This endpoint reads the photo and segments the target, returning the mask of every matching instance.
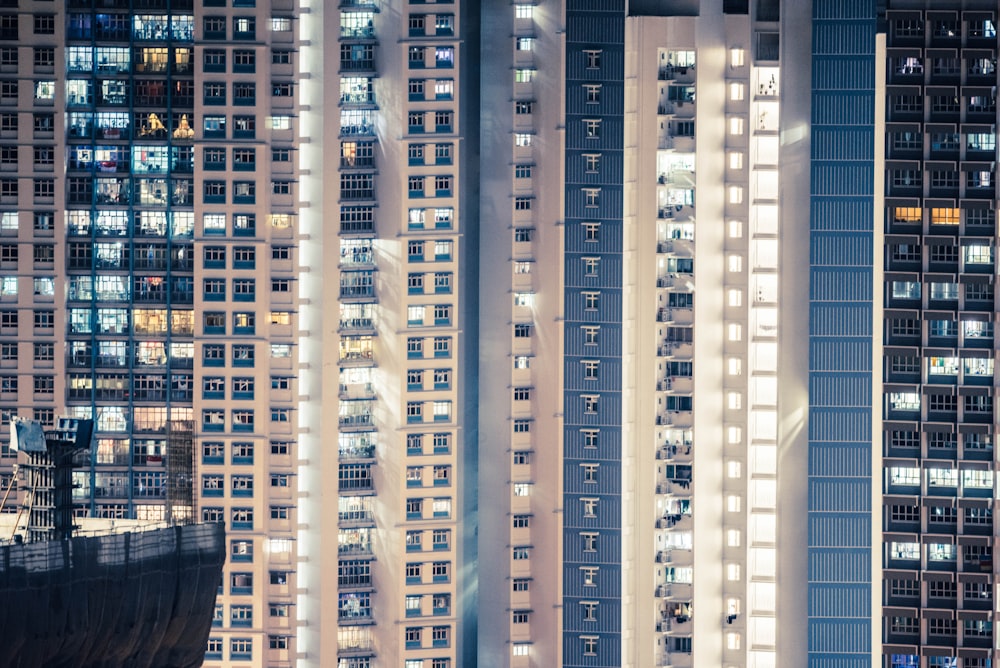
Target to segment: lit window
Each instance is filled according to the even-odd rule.
[[[273,130],[289,130],[291,127],[291,116],[270,116],[267,120],[267,126]]]
[[[743,152],[739,151],[731,151],[729,154],[729,165],[730,169],[742,169],[743,165]]]
[[[731,83],[729,87],[729,96],[731,101],[740,101],[744,99],[745,93],[745,89],[743,84],[739,83]]]
[[[733,117],[729,119],[729,134],[736,136],[743,134],[744,130],[744,120],[739,117]]]
[[[745,50],[740,48],[730,48],[730,66],[733,68],[739,68],[744,66]]]

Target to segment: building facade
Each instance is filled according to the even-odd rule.
[[[871,665],[905,668],[987,666],[994,652],[993,560],[996,7],[988,2],[794,2],[731,0],[435,0],[0,0],[0,413],[51,422],[58,415],[96,419],[96,451],[75,482],[79,514],[157,522],[190,518],[226,522],[230,547],[205,665],[455,668],[459,666],[684,666]],[[12,452],[3,445],[4,486],[13,490]]]
[[[873,437],[881,433],[882,478],[872,477],[871,484],[881,496],[882,551],[871,550],[873,564],[882,563],[881,615],[870,622],[881,634],[884,666],[987,666],[996,663],[994,535],[995,462],[994,353],[996,246],[996,6],[988,3],[889,3],[885,11],[884,50],[875,51],[879,76],[875,95],[885,100],[885,109],[876,108],[875,124],[884,121],[883,153],[876,153],[876,174],[884,173],[884,199],[875,198],[875,229],[880,231],[885,251],[882,290],[871,296],[877,306],[881,296],[882,388]]]
[[[297,213],[299,208],[297,144],[298,6],[291,2],[97,2],[11,2],[3,6],[5,200],[5,335],[4,416],[18,414],[51,424],[55,415],[96,419],[96,447],[88,469],[75,474],[79,515],[156,521],[197,519],[227,523],[229,557],[217,599],[213,633],[206,649],[206,665],[291,665],[295,652],[295,544],[297,393]]]

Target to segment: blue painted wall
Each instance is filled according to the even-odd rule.
[[[813,0],[812,117],[810,244],[808,544],[808,654],[811,668],[859,668],[871,666],[872,507],[872,289],[873,273],[875,109],[874,73],[875,67],[876,6],[874,0]]]
[[[621,659],[621,456],[622,182],[624,42],[625,0],[571,0],[567,3],[566,74],[565,292],[564,495],[564,553],[563,557],[564,613],[563,646],[565,667],[619,666]],[[583,517],[581,497],[598,498],[597,518]],[[596,104],[586,102],[584,83],[601,83],[600,101]],[[586,345],[582,329],[583,325],[600,325],[597,345]],[[581,360],[599,360],[598,379],[585,379]],[[586,172],[584,154],[601,153],[600,168],[597,174]],[[588,276],[583,270],[583,257],[600,257],[597,276]],[[596,586],[584,586],[582,566],[597,566]],[[598,429],[598,447],[586,447],[581,429]],[[582,601],[597,601],[596,621],[585,621]],[[588,207],[584,188],[600,188],[598,205]],[[598,137],[587,137],[585,120],[601,120]],[[585,551],[582,533],[597,533],[595,551]],[[584,395],[598,397],[596,413],[584,412]],[[596,241],[587,239],[584,223],[600,223]],[[597,637],[595,653],[585,653],[582,636]],[[589,292],[599,293],[596,309],[585,309],[585,295]],[[587,50],[600,50],[598,67],[588,67]],[[592,482],[585,479],[585,465],[599,465]]]

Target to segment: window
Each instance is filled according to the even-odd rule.
[[[599,50],[584,50],[584,55],[587,69],[598,69],[601,65],[601,58],[602,52]]]
[[[585,132],[585,137],[588,139],[595,139],[600,137],[600,133],[601,119],[585,119],[583,120]]]
[[[601,84],[584,84],[583,86],[585,95],[586,104],[597,104],[600,102]]]
[[[453,99],[454,83],[453,79],[439,79],[435,81],[434,87],[435,99],[440,100],[449,100]]]
[[[54,329],[54,312],[50,311],[42,311],[36,310],[33,314],[35,329]]]
[[[51,35],[55,34],[55,16],[51,14],[36,14],[34,17],[34,33],[41,35]]]
[[[434,49],[435,55],[435,63],[436,67],[451,68],[454,64],[454,48],[452,47],[439,46]]]
[[[580,636],[582,644],[582,651],[585,656],[597,656],[598,637],[594,636]]]
[[[55,191],[54,180],[50,179],[34,179],[33,183],[34,197],[35,201],[42,200],[51,200],[54,196]]]
[[[515,4],[514,8],[515,10],[515,19],[533,19],[533,6],[529,4]]]

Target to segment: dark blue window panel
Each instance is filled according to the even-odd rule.
[[[871,651],[870,623],[867,616],[853,615],[854,618],[846,617],[820,619],[812,618],[809,623],[809,646],[818,652],[845,654],[854,654],[867,653]],[[865,665],[870,666],[870,658]],[[837,665],[844,666],[848,664],[843,663]],[[861,657],[851,657],[856,660]]]
[[[809,435],[811,441],[870,442],[871,430],[871,410],[870,406],[858,408],[828,407],[811,404],[810,414]]]
[[[816,546],[843,547],[864,547],[871,544],[871,512],[861,512],[854,516],[841,512],[825,514],[817,512],[810,513],[808,524],[808,539],[811,545]]]
[[[812,169],[812,183],[813,193],[817,195],[844,195],[857,193],[859,189],[865,192],[873,192],[874,171],[866,168],[864,163],[848,165],[820,164],[814,161]]]
[[[851,368],[859,368],[872,358],[872,343],[870,338],[862,338],[853,332],[840,332],[837,327],[831,325],[826,327],[815,327],[814,334],[810,343],[810,369],[815,371],[828,370],[835,370],[844,366]],[[814,321],[819,316],[824,318],[831,317],[836,306],[814,306]],[[859,337],[850,339],[840,338],[832,339],[823,337],[832,336],[844,337],[850,333]],[[870,323],[867,329],[870,331]]]
[[[871,375],[859,372],[853,373],[846,373],[830,372],[826,374],[814,371],[810,376],[809,389],[811,401],[817,405],[834,406],[850,406],[864,408],[870,406],[872,384]]]
[[[813,266],[811,273],[810,300],[815,301],[857,301],[870,303],[872,298],[873,273],[870,268],[841,268],[819,267]]]
[[[808,553],[808,572],[810,582],[829,584],[842,583],[865,583],[871,581],[871,565],[872,557],[870,549],[858,548],[842,549],[820,548],[809,548]]]
[[[870,591],[864,585],[816,585],[809,591],[808,604],[810,610],[830,610],[834,614],[841,617],[854,616],[858,614],[870,615]]]
[[[812,49],[815,55],[828,54],[836,56],[847,53],[862,54],[874,54],[874,41],[866,29],[859,30],[858,25],[845,21],[843,22],[820,23],[814,24]],[[832,87],[832,82],[824,81],[824,88]],[[857,88],[859,83],[855,83],[851,88]]]
[[[809,472],[822,471],[826,476],[831,476],[830,481],[835,483],[838,477],[869,477],[872,473],[868,444],[864,443],[852,444],[839,442],[835,443],[814,442],[809,454]],[[869,508],[870,499],[858,499],[860,507]],[[816,482],[819,486],[823,481],[817,478]]]
[[[839,230],[848,231],[860,230],[871,232],[873,224],[872,219],[871,202],[864,199],[856,199],[852,197],[826,197],[812,199],[811,206],[811,228],[814,234],[818,232]]]
[[[809,511],[826,512],[866,512],[871,510],[871,501],[869,497],[871,488],[870,478],[830,477],[823,478],[811,472],[808,503]],[[829,475],[829,471],[823,471],[824,474]]]
[[[871,97],[868,93],[838,90],[815,94],[812,112],[812,123],[818,125],[872,125],[874,120],[874,108],[871,104]]]
[[[812,129],[811,140],[814,154],[828,156],[837,155],[840,159],[855,160],[872,160],[874,156],[875,142],[873,129],[865,126],[855,126],[833,128],[829,127]],[[826,164],[816,160],[815,164]]]
[[[872,336],[872,307],[866,302],[851,304],[838,303],[830,304],[813,303],[813,331],[816,336],[861,337]],[[858,341],[845,341],[841,339],[843,343],[857,346],[862,344]],[[817,343],[831,345],[837,341],[822,341]],[[866,351],[870,359],[871,352],[870,348]],[[821,365],[812,368],[825,368]]]

